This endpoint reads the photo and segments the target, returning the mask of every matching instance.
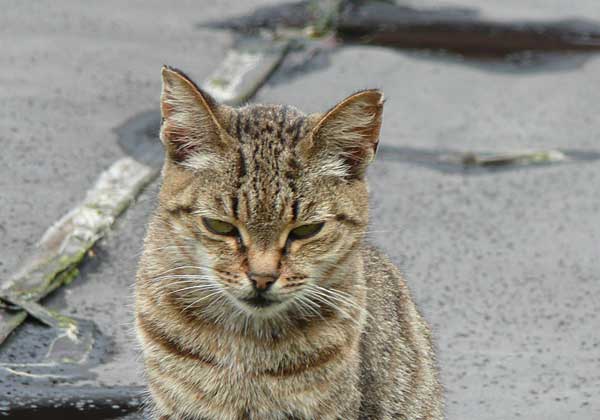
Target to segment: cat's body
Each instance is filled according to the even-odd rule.
[[[441,420],[441,397],[428,328],[418,313],[399,273],[385,257],[362,242],[369,216],[364,170],[374,154],[381,120],[381,94],[375,90],[357,93],[324,115],[305,115],[288,106],[252,106],[237,110],[216,104],[179,72],[164,68],[162,107],[164,123],[160,134],[167,150],[159,205],[148,232],[138,274],[136,290],[136,321],[156,418],[223,420],[339,419],[344,420],[370,419]]]

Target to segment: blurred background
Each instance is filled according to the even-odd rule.
[[[0,22],[0,415],[13,419],[138,419],[144,388],[132,326],[132,286],[147,219],[155,204],[162,150],[157,136],[161,65],[180,67],[220,101],[238,105],[245,102],[288,103],[308,112],[322,112],[355,90],[374,87],[383,89],[387,98],[379,154],[369,173],[372,196],[372,225],[369,236],[401,267],[419,305],[434,330],[447,400],[447,419],[600,419],[600,97],[600,5],[597,0],[512,0],[310,1],[289,3],[272,1],[59,1],[4,1]]]

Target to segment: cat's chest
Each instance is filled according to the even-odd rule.
[[[173,384],[171,391],[175,405],[187,406],[191,410],[198,413],[206,413],[206,419],[220,419],[301,420],[318,418],[321,394],[332,384],[321,384],[316,386],[309,378],[275,378],[270,376],[245,373],[238,366],[215,369],[188,369],[186,373],[179,371],[179,384]],[[182,385],[191,383],[193,386]]]
[[[276,351],[262,349],[254,346],[246,347],[238,343],[238,347],[221,350],[218,357],[214,355],[211,364],[195,362],[190,359],[172,366],[173,378],[178,382],[171,385],[171,392],[175,391],[174,400],[183,406],[193,404],[199,412],[219,412],[219,419],[297,420],[323,418],[323,401],[337,393],[346,386],[349,394],[353,393],[355,379],[353,375],[345,377],[346,373],[354,371],[356,367],[344,357],[347,353],[318,348],[311,352],[296,351],[292,348]]]

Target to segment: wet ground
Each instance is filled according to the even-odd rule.
[[[591,419],[600,416],[600,339],[595,332],[600,326],[600,163],[598,159],[600,56],[592,54],[546,54],[491,61],[476,60],[441,52],[391,50],[379,46],[330,46],[292,53],[254,100],[293,104],[308,112],[322,111],[353,91],[368,87],[382,87],[387,98],[380,152],[369,174],[372,193],[371,240],[383,248],[403,270],[418,303],[434,327],[447,401],[448,419]],[[83,197],[100,171],[127,153],[154,165],[161,162],[155,136],[160,65],[164,62],[183,68],[201,81],[222,58],[233,37],[225,32],[197,29],[196,22],[248,12],[260,2],[188,2],[166,9],[164,2],[136,7],[119,3],[110,14],[103,7],[48,3],[41,10],[15,1],[2,16],[2,52],[0,136],[4,148],[0,156],[0,275],[12,273],[46,228]],[[146,190],[84,262],[79,278],[43,303],[67,315],[89,320],[97,345],[81,371],[58,372],[34,365],[0,372],[0,413],[13,418],[82,418],[117,418],[136,408],[143,397],[143,382],[131,329],[132,284],[146,221],[155,203],[157,181]],[[574,17],[600,20],[600,9],[592,2],[521,2],[494,6],[477,0],[456,0],[455,6],[478,7],[484,15],[507,19],[558,19]],[[455,152],[509,152],[522,149],[567,151],[573,159],[556,164],[467,169],[439,158]],[[52,330],[29,321],[0,348],[0,363],[35,363],[42,360],[54,338]]]

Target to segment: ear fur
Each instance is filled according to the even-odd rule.
[[[383,93],[378,90],[365,90],[356,93],[346,98],[324,114],[318,121],[312,131],[312,156],[320,156],[327,167],[336,167],[335,173],[339,176],[341,167],[347,178],[363,178],[367,166],[373,160],[378,144],[383,112]]]
[[[217,116],[219,106],[214,99],[204,92],[186,75],[182,71],[163,65],[162,72],[162,80],[161,107],[162,123],[160,133],[160,137],[166,149],[168,157],[176,163],[189,163],[190,159],[198,161],[209,161],[203,157],[216,153],[222,144],[221,134],[223,130]]]

